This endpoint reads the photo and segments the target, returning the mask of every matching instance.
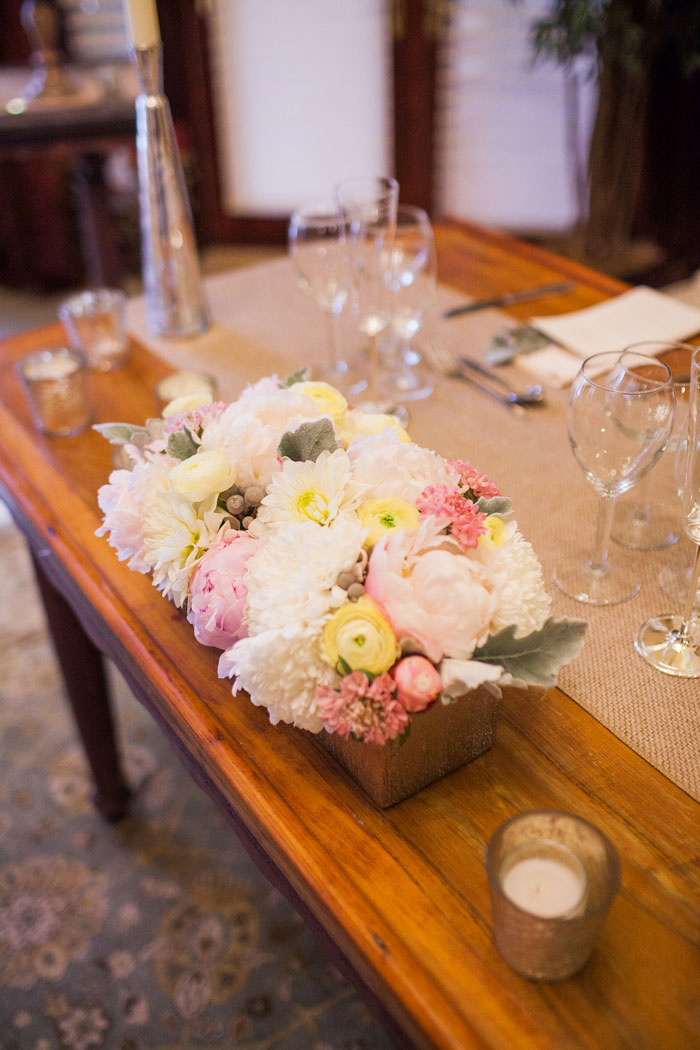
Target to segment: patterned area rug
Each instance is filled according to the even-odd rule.
[[[330,964],[295,912],[258,872],[215,807],[191,781],[154,723],[115,674],[113,685],[129,782],[138,789],[131,817],[117,825],[105,824],[91,808],[89,776],[75,737],[22,539],[12,527],[0,525],[0,577],[4,596],[0,608],[0,1047],[4,1050],[338,1050],[391,1050],[391,1043],[354,991]]]

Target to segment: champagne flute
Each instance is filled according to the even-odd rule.
[[[681,615],[669,613],[650,618],[642,624],[635,639],[635,648],[645,660],[658,670],[670,675],[689,678],[700,678],[700,623],[693,620],[693,610],[700,573],[700,347],[693,352],[690,381],[687,446],[683,476],[683,514],[682,521],[685,534],[695,545],[695,554],[685,606]]]
[[[353,311],[360,331],[366,339],[367,361],[367,385],[365,391],[365,400],[359,407],[367,411],[385,412],[393,410],[393,406],[382,401],[379,389],[379,362],[378,337],[388,326],[390,317],[390,292],[387,264],[393,250],[399,189],[397,180],[384,176],[373,176],[346,180],[338,184],[335,191],[341,221],[348,232],[353,290]]]
[[[672,546],[680,538],[680,519],[667,499],[660,498],[659,476],[661,469],[671,459],[668,454],[675,451],[676,444],[672,437],[662,461],[655,470],[649,472],[635,490],[635,500],[622,500],[616,508],[612,536],[615,542],[632,549],[645,550],[656,550]],[[677,384],[676,374],[687,373],[693,348],[688,344],[676,342],[645,341],[629,345],[626,349],[654,356],[661,356],[674,373],[674,383]],[[674,426],[674,435],[681,423],[678,398],[676,398],[676,420]]]
[[[427,213],[421,208],[400,204],[397,209],[396,228],[393,247],[389,260],[388,275],[390,290],[390,322],[386,344],[381,354],[384,367],[380,380],[380,388],[385,397],[392,397],[404,400],[417,400],[429,396],[434,386],[431,374],[420,365],[421,355],[412,344],[437,300],[437,260],[433,230]]]
[[[342,351],[341,315],[350,295],[351,276],[344,225],[340,217],[335,199],[328,197],[306,202],[295,209],[291,216],[288,231],[289,253],[297,268],[300,286],[311,295],[327,319],[328,331],[329,359],[320,371],[321,378],[343,390],[353,385],[353,378]]]
[[[591,556],[568,559],[555,570],[554,579],[561,590],[578,601],[595,605],[610,605],[627,601],[637,593],[641,582],[625,568],[611,565],[608,556],[611,530],[616,498],[637,483],[657,462],[669,439],[673,420],[674,394],[671,372],[667,365],[656,359],[633,351],[614,351],[594,355],[584,361],[572,385],[568,401],[567,422],[570,441],[577,462],[600,498],[594,547]]]

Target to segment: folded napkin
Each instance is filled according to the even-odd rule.
[[[686,339],[700,331],[700,309],[651,288],[639,286],[591,307],[567,314],[532,318],[530,324],[556,344],[517,358],[518,366],[552,386],[564,386],[571,382],[578,371],[581,360],[598,352],[622,349],[634,343],[659,341],[659,346],[648,345],[644,352],[653,353],[662,349],[661,343]]]

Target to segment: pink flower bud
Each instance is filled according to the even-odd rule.
[[[440,675],[434,665],[426,657],[419,655],[411,655],[400,660],[394,667],[392,672],[397,688],[397,698],[409,712],[419,712],[424,710],[436,700],[442,689],[442,681]]]

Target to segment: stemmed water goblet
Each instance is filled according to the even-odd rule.
[[[396,179],[384,176],[348,179],[337,185],[335,191],[340,219],[347,233],[352,279],[352,306],[358,329],[366,340],[366,373],[367,381],[363,402],[358,406],[366,411],[391,411],[395,406],[382,400],[380,389],[380,364],[378,338],[387,327],[390,319],[390,289],[387,264],[393,250],[399,189]]]
[[[585,360],[572,384],[567,407],[567,422],[570,442],[577,462],[600,498],[594,546],[591,556],[569,559],[558,566],[554,574],[555,582],[565,593],[579,601],[594,605],[611,605],[629,600],[638,592],[641,582],[624,567],[612,566],[608,557],[611,530],[616,498],[637,483],[654,466],[668,442],[672,427],[674,404],[673,381],[669,367],[657,359],[630,350],[599,353]]]
[[[663,483],[667,482],[666,489],[670,488],[669,479],[661,469],[665,464],[669,464],[677,446],[676,435],[680,426],[685,423],[680,412],[678,394],[682,392],[682,380],[686,379],[693,348],[689,344],[674,342],[645,341],[630,345],[626,349],[654,356],[660,356],[669,366],[673,372],[676,391],[676,415],[673,434],[661,461],[654,470],[649,472],[635,489],[633,500],[623,500],[617,505],[611,537],[623,546],[640,550],[658,550],[671,546],[678,541],[680,534],[680,517],[674,510],[672,501],[667,498],[670,492],[664,491]]]
[[[665,673],[679,677],[700,678],[700,623],[693,621],[693,611],[700,574],[700,347],[693,352],[690,378],[687,445],[683,473],[683,506],[682,523],[685,534],[695,545],[695,555],[684,609],[681,614],[668,613],[650,618],[642,624],[635,639],[635,648],[652,666]]]
[[[428,396],[434,388],[431,373],[421,366],[421,356],[413,342],[417,334],[424,326],[437,301],[437,260],[433,230],[427,213],[422,208],[399,204],[397,209],[396,228],[392,250],[388,258],[387,278],[390,289],[390,322],[380,351],[382,366],[379,388],[385,397],[403,400],[417,400]]]
[[[329,354],[327,362],[320,370],[321,378],[343,390],[353,386],[353,378],[342,351],[341,315],[350,295],[352,282],[344,224],[339,214],[336,200],[330,196],[305,203],[296,208],[291,216],[288,229],[288,243],[289,253],[296,266],[301,287],[312,296],[327,319]]]

